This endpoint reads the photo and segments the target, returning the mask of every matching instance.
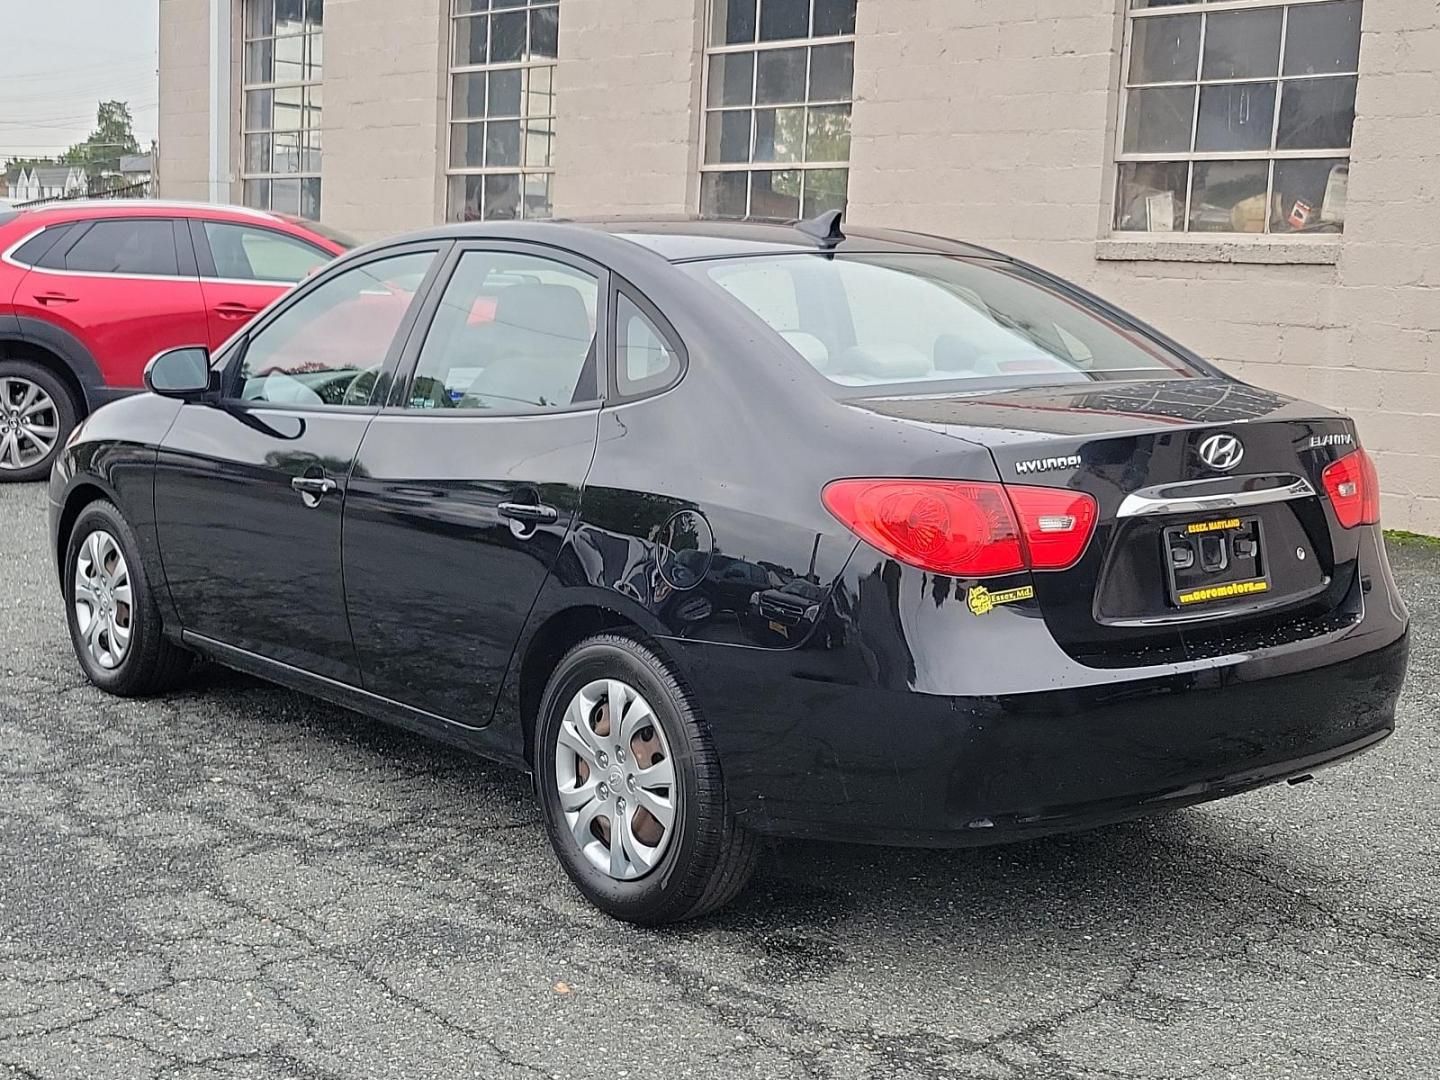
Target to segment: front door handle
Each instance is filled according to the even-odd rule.
[[[337,482],[331,478],[319,476],[298,476],[291,479],[291,488],[300,493],[303,501],[308,508],[318,506],[322,498],[327,494],[335,490],[338,486]]]
[[[236,302],[227,302],[216,305],[215,312],[219,318],[230,320],[246,320],[257,314],[260,309]]]
[[[500,515],[514,521],[530,524],[553,523],[558,519],[558,511],[555,507],[544,504],[518,503],[505,502],[500,504],[497,509]]]
[[[54,304],[65,304],[77,302],[79,298],[74,296],[57,292],[46,292],[39,294],[35,294],[35,300],[43,306],[48,306]]]

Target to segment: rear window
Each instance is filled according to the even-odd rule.
[[[1183,377],[1198,373],[1183,359],[1022,266],[939,255],[882,253],[844,255],[788,254],[686,263],[687,271],[713,283],[748,308],[816,370],[835,384],[846,387],[967,382],[986,386]]]

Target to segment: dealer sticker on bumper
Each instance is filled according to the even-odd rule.
[[[969,590],[967,602],[970,611],[976,616],[984,615],[998,605],[1034,598],[1034,586],[1027,586],[1006,590],[992,592],[983,586],[974,586]]]
[[[1269,582],[1258,579],[1190,589],[1176,594],[1176,598],[1181,605],[1227,599],[1253,594],[1263,593],[1269,590]]]

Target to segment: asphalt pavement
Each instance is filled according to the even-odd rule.
[[[1284,786],[1143,822],[1018,846],[940,853],[789,843],[773,849],[751,888],[724,914],[673,930],[645,932],[610,921],[580,900],[551,856],[525,781],[504,769],[246,677],[211,670],[186,690],[158,700],[120,701],[89,687],[72,656],[45,542],[43,487],[0,485],[0,1078],[240,1077],[345,1080],[680,1077],[1303,1078],[1437,1076],[1440,1050],[1440,549],[1404,545],[1392,555],[1416,628],[1398,733],[1373,753],[1294,788]]]

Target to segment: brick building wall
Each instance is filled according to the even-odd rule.
[[[848,219],[954,235],[1034,260],[1129,308],[1244,379],[1354,414],[1380,468],[1387,526],[1440,534],[1440,117],[1440,5],[1433,0],[1365,0],[1346,230],[1329,238],[1109,235],[1124,23],[1124,0],[858,0]],[[692,213],[698,203],[705,0],[562,0],[556,92],[555,213]],[[325,219],[367,238],[444,219],[446,0],[326,0]],[[194,60],[204,64],[204,0],[162,0],[161,191],[178,196],[203,193],[204,105]]]

